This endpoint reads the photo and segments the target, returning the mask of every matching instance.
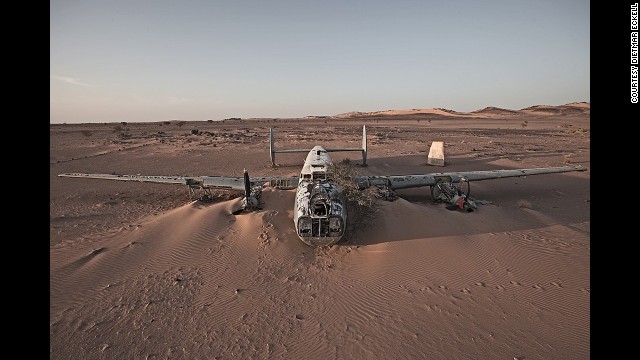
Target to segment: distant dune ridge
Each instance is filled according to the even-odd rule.
[[[345,113],[334,117],[213,121],[50,125],[50,359],[532,359],[590,359],[590,127],[588,102],[558,106],[535,105],[518,111],[489,107],[467,114],[441,108]],[[292,221],[295,191],[264,189],[261,199],[262,210],[233,215],[240,205],[238,196],[216,196],[210,201],[192,201],[185,186],[57,177],[59,173],[81,172],[115,174],[241,176],[246,168],[251,176],[297,176],[305,155],[280,153],[276,167],[270,165],[268,133],[272,127],[278,149],[310,148],[315,145],[352,148],[360,143],[363,123],[369,134],[367,167],[354,167],[365,174],[381,175],[559,166],[570,163],[583,165],[588,171],[483,181],[471,184],[471,197],[491,202],[470,213],[447,210],[445,204],[434,202],[428,188],[398,191],[396,202],[378,201],[378,213],[350,237],[330,248],[311,248],[297,238]],[[448,162],[444,168],[427,166],[428,146],[435,140],[445,142]],[[333,160],[359,164],[362,155],[356,153],[332,153]]]
[[[590,103],[586,102],[575,102],[567,104],[555,106],[545,105],[538,105],[532,106],[518,110],[505,109],[491,106],[481,109],[469,112],[460,112],[452,110],[440,108],[410,109],[412,110],[391,110],[368,112],[351,112],[329,116],[333,118],[352,118],[376,116],[399,116],[427,114],[432,115],[438,115],[462,117],[478,117],[513,116],[533,114],[538,115],[590,115]]]

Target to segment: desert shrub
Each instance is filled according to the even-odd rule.
[[[518,201],[518,207],[522,208],[531,209],[532,209],[532,205],[529,201],[521,199],[521,200]]]
[[[353,177],[358,175],[358,171],[349,159],[345,159],[338,163],[333,163],[328,170],[332,173],[333,179],[340,187],[346,203],[347,211],[347,227],[345,230],[344,240],[348,240],[356,233],[365,228],[375,218],[379,211],[377,200],[378,196],[378,191],[374,186],[367,189],[361,190],[353,179]]]
[[[571,156],[573,155],[571,154],[565,154],[564,157],[564,163],[569,164],[572,162]]]
[[[195,135],[199,135],[201,134],[200,130],[196,129],[192,129],[194,130],[191,130],[191,134]]]
[[[176,125],[179,127],[181,127],[186,124],[186,121],[179,121],[181,122],[177,122]]]

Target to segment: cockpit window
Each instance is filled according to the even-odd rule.
[[[313,179],[316,180],[325,180],[326,178],[326,174],[322,172],[314,172],[313,175]]]

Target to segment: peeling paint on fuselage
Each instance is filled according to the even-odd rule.
[[[302,241],[309,245],[316,246],[327,246],[335,244],[343,237],[346,226],[347,214],[345,203],[339,187],[332,179],[330,171],[331,159],[327,151],[322,146],[315,146],[308,154],[301,172],[295,199],[294,224],[297,234]]]

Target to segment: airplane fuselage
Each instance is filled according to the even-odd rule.
[[[302,241],[309,245],[318,246],[327,246],[335,244],[341,239],[345,232],[347,216],[346,204],[338,184],[333,181],[330,167],[331,159],[327,151],[322,146],[315,146],[308,154],[301,172],[296,192],[294,208],[294,223],[297,234]]]

